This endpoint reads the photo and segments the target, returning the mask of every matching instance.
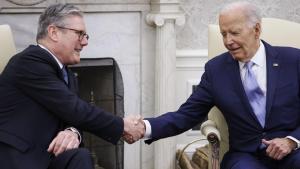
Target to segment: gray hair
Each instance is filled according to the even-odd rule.
[[[257,23],[260,23],[261,21],[261,13],[259,9],[254,5],[250,3],[245,1],[240,1],[242,2],[234,2],[223,7],[220,13],[221,14],[226,12],[231,11],[238,8],[243,10],[248,22],[248,26],[252,27],[253,26]]]
[[[43,38],[48,34],[47,30],[48,26],[52,24],[58,26],[64,27],[65,26],[64,19],[68,17],[69,16],[78,16],[83,17],[83,13],[76,7],[72,5],[68,4],[53,4],[45,9],[45,11],[41,14],[39,18],[37,34],[36,38],[37,42],[38,40]]]

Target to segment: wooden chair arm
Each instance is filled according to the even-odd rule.
[[[211,158],[211,162],[210,169],[219,169],[220,167],[219,162],[219,158],[220,144],[221,138],[219,130],[217,128],[215,123],[211,120],[208,120],[203,123],[202,123],[201,127],[201,131],[203,135],[205,135],[210,145],[211,150],[210,154]]]

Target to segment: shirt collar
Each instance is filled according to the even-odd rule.
[[[43,49],[50,53],[53,58],[55,59],[58,64],[61,70],[63,67],[63,65],[51,51],[44,46],[40,44],[37,45],[39,46]]]
[[[251,59],[250,61],[252,61],[256,65],[260,67],[265,65],[266,63],[266,56],[265,47],[263,43],[261,42],[263,41],[260,41],[260,45],[259,48],[255,54]],[[245,62],[243,62],[239,61],[240,70],[241,68],[242,70],[245,64]]]

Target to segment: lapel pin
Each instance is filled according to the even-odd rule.
[[[280,65],[277,63],[273,63],[273,67],[278,67]]]

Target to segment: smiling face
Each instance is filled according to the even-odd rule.
[[[57,56],[61,63],[65,65],[69,65],[76,64],[80,62],[80,53],[84,47],[88,45],[88,41],[87,36],[83,36],[82,32],[86,32],[85,24],[83,18],[79,16],[70,16],[64,19],[64,26],[62,27],[52,26],[56,28],[57,36],[57,42],[55,46],[54,51],[55,56]]]
[[[233,56],[234,59],[245,62],[250,60],[255,54],[259,47],[260,42],[259,38],[261,30],[261,23],[252,24],[249,22],[249,18],[245,15],[245,12],[241,9],[236,9],[234,10],[229,10],[224,12],[219,15],[219,21],[220,31],[222,35],[223,39],[224,46],[228,49],[229,53]]]

